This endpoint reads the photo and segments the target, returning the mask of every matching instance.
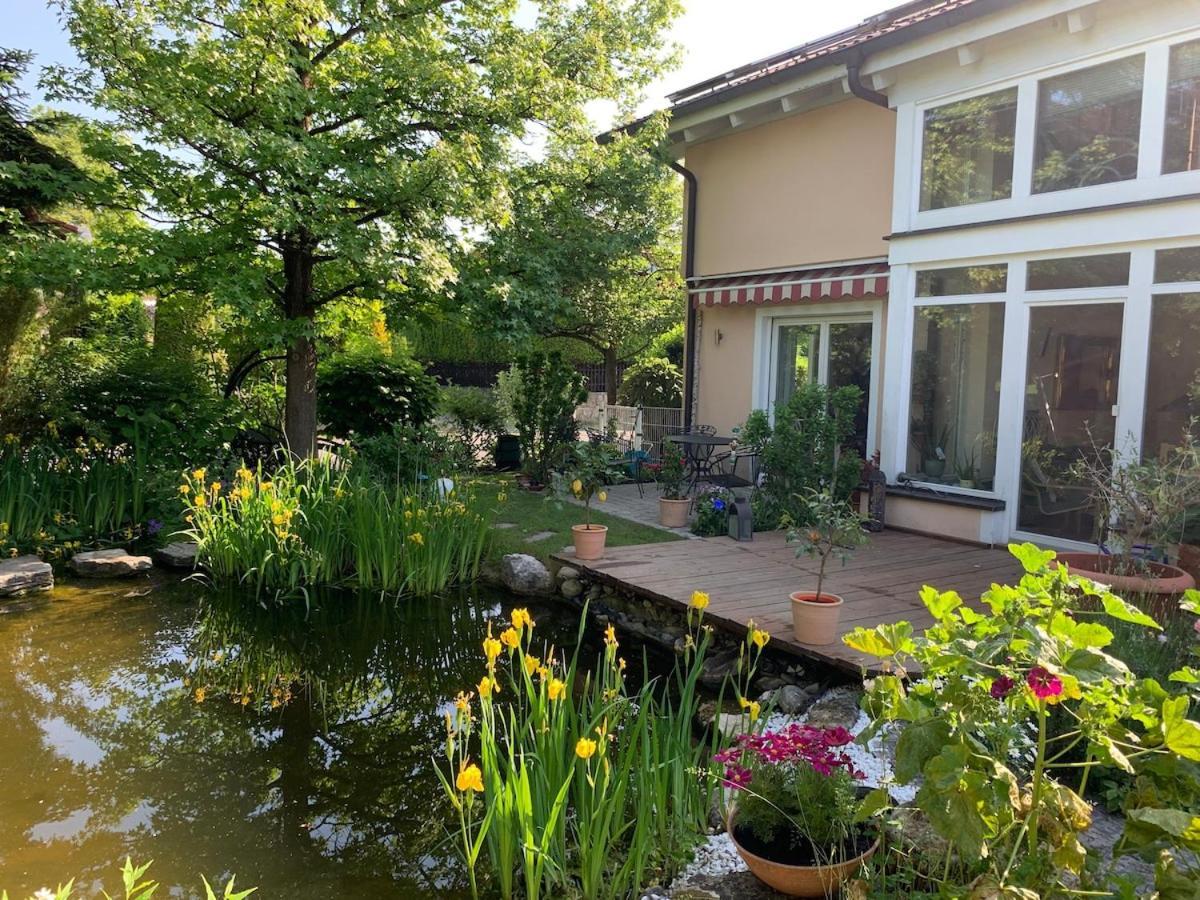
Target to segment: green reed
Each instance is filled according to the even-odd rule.
[[[270,475],[240,467],[229,483],[210,479],[205,468],[189,472],[180,486],[189,527],[186,533],[199,544],[199,560],[215,580],[244,582],[258,595],[296,596],[315,586],[346,585],[389,593],[431,594],[476,577],[489,532],[489,522],[480,505],[471,494],[440,496],[434,489],[403,485],[383,486],[338,458],[324,456],[309,460],[286,460]]]

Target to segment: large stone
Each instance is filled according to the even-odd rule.
[[[672,891],[672,897],[681,900],[762,900],[785,900],[785,895],[779,893],[760,881],[748,871],[736,871],[712,875],[706,875],[695,877],[686,885]]]
[[[820,693],[820,685],[810,685],[806,688],[790,684],[782,687],[776,691],[773,697],[776,709],[787,715],[799,715],[804,713],[813,705]]]
[[[27,593],[50,590],[54,584],[52,567],[32,554],[5,560],[0,563],[0,597],[17,596]]]
[[[710,655],[704,659],[698,681],[703,685],[710,688],[718,688],[733,671],[737,662],[737,656],[732,653],[717,655]]]
[[[565,566],[560,566],[556,574],[557,579],[561,581],[565,581],[574,579],[578,579],[580,575],[579,570],[573,567],[564,565]]]
[[[525,554],[507,554],[502,558],[500,566],[500,575],[502,583],[512,592],[521,596],[542,596],[552,594],[554,583],[549,571],[543,563],[535,557]]]
[[[70,565],[74,572],[80,576],[105,578],[126,577],[145,572],[152,568],[153,563],[150,557],[130,555],[125,549],[112,548],[103,550],[87,551],[75,554],[70,561]]]
[[[859,704],[861,696],[861,692],[852,688],[841,687],[830,690],[812,705],[807,718],[807,724],[820,728],[842,727],[850,730],[857,722],[860,716]]]
[[[153,561],[164,568],[193,570],[196,565],[198,546],[195,542],[173,542],[153,551]]]

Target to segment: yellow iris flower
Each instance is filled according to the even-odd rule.
[[[588,738],[580,738],[576,744],[575,751],[577,757],[584,760],[590,759],[595,754],[598,745],[596,741]]]
[[[469,791],[484,792],[481,771],[478,766],[472,763],[464,762],[461,766],[455,782],[458,791],[463,792]]]
[[[710,597],[706,592],[700,591],[693,591],[690,600],[691,607],[698,610],[703,610],[707,608],[710,601]]]

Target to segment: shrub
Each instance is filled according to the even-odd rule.
[[[418,426],[396,424],[386,433],[358,439],[355,444],[356,463],[380,483],[389,485],[414,486],[438,478],[470,470],[475,463],[473,456],[463,442],[454,437],[443,434],[430,425]]]
[[[321,365],[318,380],[318,413],[326,431],[340,437],[358,436],[366,437],[387,433],[395,424],[421,426],[434,417],[437,401],[436,381],[425,374],[420,364],[406,356],[362,353],[335,355]]]
[[[474,458],[489,451],[505,428],[504,419],[495,392],[484,388],[452,386],[441,388],[439,402],[439,411],[446,419],[456,437]]]
[[[733,492],[724,489],[711,487],[701,491],[695,499],[695,515],[692,525],[692,533],[703,536],[719,536],[728,534],[728,518],[734,498]]]
[[[644,355],[651,358],[665,358],[675,366],[682,367],[684,361],[686,336],[684,323],[681,322],[655,337],[648,347]]]
[[[664,358],[650,358],[639,361],[626,370],[618,392],[618,402],[623,405],[634,406],[679,408],[682,403],[683,377],[680,368]]]
[[[510,404],[521,443],[527,474],[545,484],[552,468],[562,462],[564,451],[575,439],[576,429],[574,418],[575,408],[587,399],[584,377],[565,361],[561,353],[555,351],[550,353],[536,352],[519,357],[512,369],[515,376],[505,388],[511,392]]]

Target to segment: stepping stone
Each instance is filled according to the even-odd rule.
[[[118,548],[82,552],[74,555],[68,564],[78,576],[103,578],[126,577],[147,571],[153,567],[151,557],[130,555],[126,550]]]
[[[32,554],[5,560],[0,563],[0,597],[18,596],[26,593],[51,590],[54,584],[52,567]]]
[[[529,536],[524,540],[528,543],[534,543],[542,541],[555,536],[556,532],[552,531],[542,531]]]
[[[195,542],[172,542],[154,551],[153,559],[156,564],[165,568],[190,570],[195,569],[198,546]]]
[[[501,522],[499,523],[494,523],[491,527],[498,530],[505,530],[514,528],[518,527],[516,523]]]

